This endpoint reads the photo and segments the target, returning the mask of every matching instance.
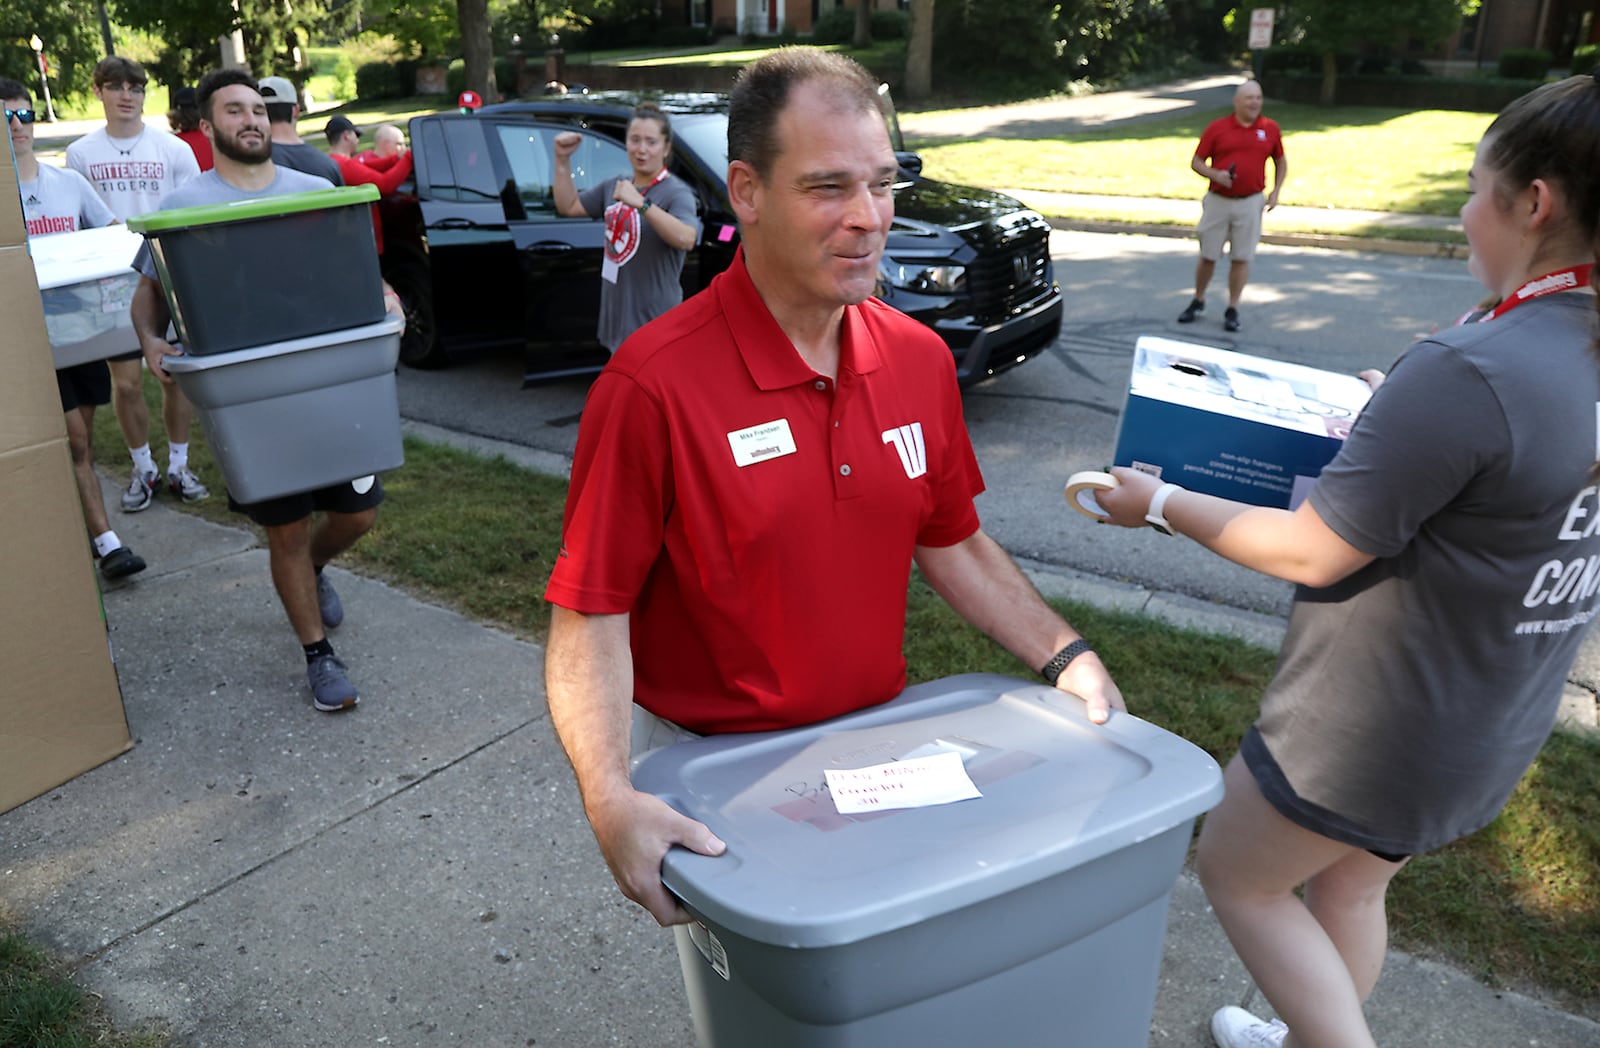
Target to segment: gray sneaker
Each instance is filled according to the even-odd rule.
[[[344,614],[340,597],[325,574],[317,574],[317,594],[321,619],[326,628],[336,628],[343,622]]]
[[[307,677],[313,693],[314,707],[321,712],[337,712],[353,708],[358,704],[357,691],[348,678],[345,665],[336,655],[320,655],[309,662],[307,668]]]
[[[186,465],[175,471],[169,471],[167,475],[167,486],[173,494],[180,496],[183,502],[188,503],[198,502],[209,497],[210,491]]]
[[[129,513],[142,511],[149,506],[154,496],[159,479],[159,474],[155,472],[142,473],[136,469],[132,473],[128,487],[122,492],[120,500],[122,510]]]

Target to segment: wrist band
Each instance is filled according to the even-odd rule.
[[[1094,650],[1087,640],[1081,638],[1070,643],[1053,656],[1041,670],[1041,676],[1052,685],[1056,684],[1059,678],[1070,662],[1078,656]]]

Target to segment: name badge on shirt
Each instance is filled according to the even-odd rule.
[[[601,278],[607,282],[615,284],[618,278],[619,267],[616,261],[609,257],[604,257],[602,263]]]
[[[778,419],[743,429],[728,432],[727,436],[736,466],[741,468],[764,461],[796,453],[797,447],[787,419]]]

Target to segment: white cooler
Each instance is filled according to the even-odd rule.
[[[28,243],[42,297],[47,332],[55,369],[62,369],[140,349],[130,315],[132,297],[141,277],[131,264],[144,239],[121,224],[31,238]]]

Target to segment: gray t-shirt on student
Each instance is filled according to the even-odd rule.
[[[1593,297],[1567,291],[1525,302],[1493,321],[1446,330],[1411,347],[1364,410],[1340,453],[1320,475],[1309,501],[1334,533],[1378,559],[1333,587],[1298,590],[1277,672],[1241,750],[1269,799],[1296,822],[1348,844],[1402,855],[1430,850],[1480,829],[1496,816],[1553,727],[1563,686],[1600,597],[1600,499],[1589,476],[1597,455],[1600,367],[1591,351],[1597,324]]]
[[[614,186],[624,179],[612,179],[581,192],[579,201],[590,217],[603,218],[615,207],[622,225],[619,237],[608,237],[607,255],[621,258],[615,282],[602,279],[597,340],[613,352],[632,332],[682,302],[680,278],[685,253],[668,246],[648,223],[645,216],[613,200]],[[700,228],[694,193],[682,180],[671,175],[650,187],[644,196],[651,203],[692,227],[698,240]]]
[[[162,197],[159,209],[164,211],[190,207],[229,203],[331,188],[327,181],[316,176],[274,165],[276,177],[267,187],[254,191],[240,189],[225,181],[215,169],[205,172]],[[139,248],[133,267],[151,280],[159,280],[158,272],[147,242]]]
[[[325,178],[335,186],[341,186],[345,183],[338,166],[326,153],[307,143],[282,143],[274,141],[272,145],[272,161],[277,166],[291,169]]]

